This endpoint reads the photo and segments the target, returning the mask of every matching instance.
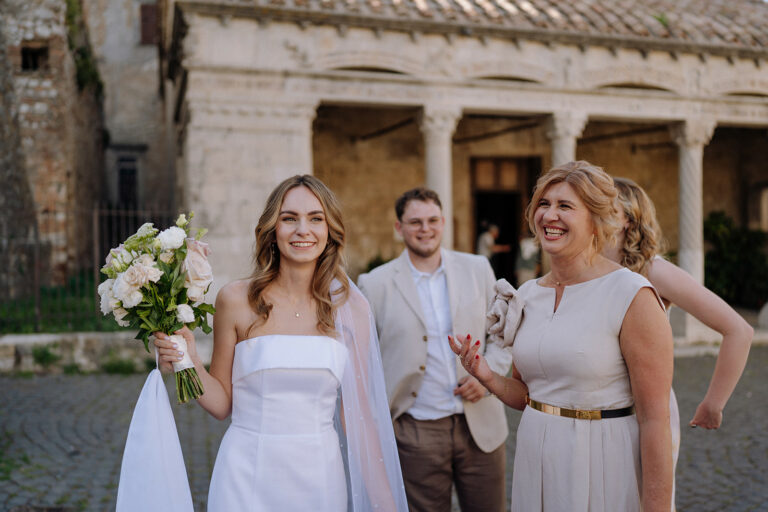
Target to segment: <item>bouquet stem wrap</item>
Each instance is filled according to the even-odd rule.
[[[170,341],[178,345],[178,348],[183,354],[181,361],[172,363],[174,368],[176,385],[177,399],[178,403],[182,404],[187,402],[191,399],[198,399],[204,392],[202,384],[187,349],[187,343],[185,337],[174,334],[169,336]]]

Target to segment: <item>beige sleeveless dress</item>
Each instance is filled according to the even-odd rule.
[[[642,276],[623,268],[595,279],[566,287],[557,310],[554,311],[555,289],[540,286],[536,279],[525,283],[519,290],[525,302],[524,317],[513,346],[514,362],[528,388],[531,399],[549,404],[574,409],[616,409],[634,405],[626,365],[619,346],[619,333],[626,312],[639,290],[652,285]],[[629,512],[640,510],[641,474],[638,424],[634,415],[595,421],[573,419],[549,414],[526,407],[518,428],[511,503],[512,511]]]

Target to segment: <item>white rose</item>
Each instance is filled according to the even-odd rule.
[[[195,320],[194,315],[194,311],[189,305],[185,304],[181,304],[177,306],[177,321],[184,323],[190,323]]]
[[[138,263],[142,265],[150,267],[155,265],[156,264],[155,260],[152,256],[152,255],[145,253],[143,253],[137,260]]]
[[[187,224],[189,222],[188,221],[185,214],[183,213],[181,214],[180,214],[176,221],[176,226],[181,227]]]
[[[107,279],[99,285],[98,290],[101,299],[100,304],[101,312],[105,315],[109,314],[113,308],[112,303],[115,302],[115,299],[112,292],[112,287],[114,283],[114,279]]]
[[[133,263],[123,274],[123,278],[128,285],[137,289],[142,287],[149,282],[157,282],[162,275],[162,271],[154,266],[155,263],[151,256],[144,254]]]
[[[186,271],[185,286],[187,289],[187,297],[194,302],[201,302],[204,298],[204,294],[213,280],[212,269],[207,257],[208,251],[208,244],[192,239],[187,239],[187,254],[181,270]]]
[[[159,233],[157,238],[160,242],[162,251],[177,249],[183,245],[187,233],[179,227],[173,226]]]
[[[127,321],[122,319],[129,313],[123,308],[117,308],[113,311],[117,324],[122,327],[126,327],[131,324]]]
[[[138,286],[136,286],[126,279],[126,275],[128,271],[119,274],[115,280],[112,290],[115,297],[117,299],[122,303],[123,308],[131,308],[136,306],[143,300],[143,296]]]
[[[163,273],[158,267],[157,269],[156,262],[152,256],[148,254],[142,254],[138,260],[138,264],[140,264],[145,275],[147,280],[151,282],[156,282],[159,280]]]

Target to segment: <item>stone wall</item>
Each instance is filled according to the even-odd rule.
[[[107,197],[113,202],[117,202],[118,195],[117,172],[117,159],[123,156],[136,156],[138,165],[138,204],[142,206],[159,205],[170,210],[174,204],[174,178],[172,160],[165,133],[164,109],[160,93],[160,80],[158,50],[155,44],[142,44],[140,12],[143,4],[151,6],[155,3],[147,0],[133,0],[117,2],[106,0],[83,0],[85,17],[88,23],[90,39],[105,88],[104,110],[110,145],[107,149]]]
[[[12,65],[8,58],[5,35],[5,24],[0,16],[0,181],[3,185],[0,189],[0,287],[9,299],[28,293],[32,282],[29,278],[32,272],[33,256],[31,248],[26,242],[33,239],[36,226],[35,209],[20,143],[21,139],[18,118],[18,108],[12,75]]]
[[[91,332],[0,336],[0,374],[7,373],[33,372],[38,373],[59,373],[63,371],[78,372],[99,372],[111,363],[132,363],[135,370],[141,372],[154,362],[154,350],[150,344],[150,352],[146,351],[141,341],[134,339],[134,333],[124,331],[107,333]],[[198,331],[196,335],[198,352],[205,365],[210,362],[213,346],[212,336],[203,334]]]
[[[7,50],[12,69],[20,130],[21,147],[37,213],[40,240],[50,246],[50,278],[59,284],[90,255],[90,209],[100,195],[103,159],[101,102],[98,79],[86,75],[75,63],[74,53],[82,60],[82,48],[87,48],[87,34],[76,10],[71,17],[72,23],[68,31],[66,19],[68,4],[63,0],[9,0],[5,6],[5,25],[7,29]],[[33,67],[23,55],[31,49],[43,49]],[[70,8],[78,9],[77,0],[69,0]]]

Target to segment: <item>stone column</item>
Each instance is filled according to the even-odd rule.
[[[425,186],[434,190],[440,195],[445,223],[442,245],[447,248],[453,248],[453,210],[452,181],[453,177],[452,158],[452,137],[461,114],[461,109],[454,107],[425,105],[419,120],[420,128],[424,136],[425,152]]]
[[[554,112],[551,117],[547,120],[546,129],[546,136],[551,141],[552,159],[551,163],[553,167],[576,159],[576,147],[577,139],[581,134],[587,122],[588,118],[587,114],[582,112],[566,111]]]
[[[212,248],[211,257],[215,280],[209,299],[227,282],[246,277],[251,273],[254,230],[269,194],[279,182],[294,174],[312,174],[312,123],[316,113],[317,102],[283,99],[274,102],[251,100],[234,102],[221,98],[196,97],[188,100],[189,121],[184,129],[181,161],[178,166],[185,209],[195,211],[194,225],[210,228],[206,239]]]
[[[670,128],[671,136],[679,148],[679,225],[678,262],[681,267],[693,276],[695,280],[703,285],[704,279],[703,201],[703,149],[712,137],[716,124],[715,120],[687,120]]]

